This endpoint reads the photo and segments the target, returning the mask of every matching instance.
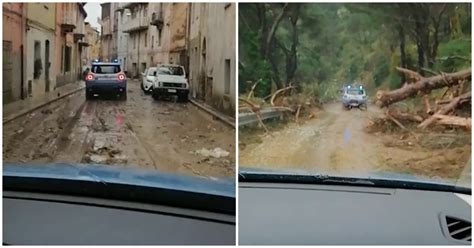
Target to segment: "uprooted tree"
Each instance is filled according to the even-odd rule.
[[[423,97],[423,101],[426,111],[430,116],[425,119],[417,115],[406,113],[395,112],[391,110],[386,111],[386,117],[392,121],[403,129],[405,128],[397,119],[409,120],[419,122],[418,127],[425,128],[434,123],[438,123],[442,125],[463,126],[471,129],[470,118],[449,115],[457,108],[467,102],[471,103],[471,92],[462,93],[464,87],[464,82],[471,81],[471,68],[452,73],[443,73],[430,77],[424,77],[416,72],[404,68],[396,67],[398,71],[406,75],[407,81],[411,82],[398,89],[391,91],[378,91],[376,95],[376,105],[382,108],[387,107],[392,104],[403,100],[409,98],[418,96]],[[446,88],[454,92],[449,99],[437,100],[437,109],[433,109],[430,105],[428,96],[432,90]],[[446,96],[446,90],[442,97]]]

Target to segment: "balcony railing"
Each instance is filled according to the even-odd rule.
[[[65,11],[64,11],[62,20],[61,24],[61,28],[62,32],[67,33],[73,32],[73,31],[76,27],[76,21],[75,17],[77,17],[74,15],[72,10],[67,10]]]
[[[131,33],[140,31],[148,29],[148,27],[150,23],[148,16],[139,15],[137,14],[138,15],[134,18],[130,18],[124,25],[123,28],[123,32],[126,33]]]
[[[152,13],[151,21],[150,24],[155,26],[159,29],[161,30],[163,26],[164,21],[163,19],[163,15],[161,11],[160,12],[156,12]]]

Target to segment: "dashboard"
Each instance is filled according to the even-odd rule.
[[[216,245],[229,245],[235,243],[235,216],[224,214],[159,205],[89,198],[83,197],[4,191],[3,202],[3,235],[5,244],[16,245],[155,245],[159,244],[174,245],[195,245],[199,244]]]
[[[471,245],[471,195],[436,191],[356,186],[284,183],[239,182],[239,244],[244,245],[422,245]]]
[[[137,170],[110,166],[71,164],[33,165],[3,164],[3,245],[235,245],[235,183],[229,179],[211,179],[167,174],[155,171]]]

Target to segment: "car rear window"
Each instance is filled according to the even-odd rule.
[[[159,68],[159,74],[166,75],[171,75],[180,76],[184,75],[184,71],[183,68],[177,66],[167,67],[169,66],[164,66]]]
[[[364,94],[364,90],[356,89],[348,89],[347,92],[347,94],[354,95],[362,95]]]
[[[120,65],[93,65],[92,68],[92,72],[96,74],[113,74],[121,72]]]

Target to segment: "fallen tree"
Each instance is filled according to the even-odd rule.
[[[391,104],[419,94],[419,93],[428,94],[431,90],[446,87],[450,87],[461,83],[466,80],[471,80],[471,68],[463,70],[458,72],[452,73],[443,73],[439,75],[431,77],[423,77],[416,72],[403,68],[397,67],[396,69],[401,72],[407,75],[409,79],[417,80],[416,82],[409,84],[405,84],[405,86],[395,90],[391,91],[378,91],[376,94],[376,105],[380,107],[385,107]]]
[[[445,125],[449,125],[467,127],[465,128],[471,129],[471,118],[466,118],[462,117],[445,115],[436,114],[433,116],[436,120],[437,125],[438,124]]]
[[[389,115],[398,120],[410,121],[415,122],[421,122],[423,121],[423,117],[420,116],[415,114],[405,113],[398,111],[394,109],[389,109],[387,112]]]
[[[423,121],[422,123],[417,126],[420,128],[425,128],[429,126],[431,124],[437,120],[436,116],[439,115],[445,115],[447,114],[456,108],[460,103],[461,102],[471,98],[471,92],[467,92],[460,96],[453,98],[450,103],[447,104],[442,107],[432,116]]]

